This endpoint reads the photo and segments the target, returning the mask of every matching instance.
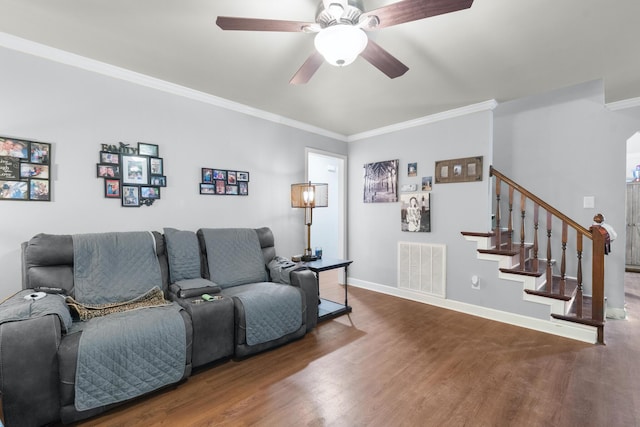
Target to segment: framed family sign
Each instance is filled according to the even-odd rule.
[[[4,137],[0,137],[0,200],[27,201],[51,201],[51,180],[50,176],[51,158],[51,144]]]
[[[439,161],[435,161],[435,183],[452,183],[465,182],[482,181],[483,177],[483,156],[475,156],[477,157],[472,157]]]
[[[167,181],[164,172],[163,160],[159,155],[159,146],[155,144],[150,144],[139,142],[136,147],[120,142],[119,145],[113,145],[103,144],[99,157],[100,161],[97,165],[97,176],[104,179],[104,192],[105,198],[120,199],[122,207],[138,207],[143,205],[150,206],[155,200],[160,199],[161,188],[166,186]]]

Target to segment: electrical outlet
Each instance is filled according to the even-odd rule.
[[[479,290],[480,288],[480,280],[478,276],[477,275],[473,275],[471,278],[471,285],[472,289]]]

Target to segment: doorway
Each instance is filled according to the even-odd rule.
[[[320,183],[328,183],[328,207],[314,209],[314,215],[311,233],[311,241],[312,250],[317,247],[322,247],[323,258],[343,259],[347,257],[346,250],[347,246],[346,233],[346,157],[342,155],[306,148],[306,162],[307,180]]]
[[[632,137],[627,140],[626,171],[626,246],[625,259],[626,271],[640,272],[640,132],[636,132]]]

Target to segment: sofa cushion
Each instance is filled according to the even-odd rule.
[[[202,235],[206,250],[209,270],[211,280],[223,288],[245,284],[266,281],[267,273],[261,248],[257,233],[254,229],[238,229],[228,228],[226,229],[203,229],[199,231]]]
[[[170,271],[171,283],[192,279],[201,278],[201,273],[199,244],[196,234],[190,231],[179,230],[171,228],[165,228],[164,232],[167,245],[169,269]]]

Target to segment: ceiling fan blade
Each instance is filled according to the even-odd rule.
[[[404,75],[409,68],[376,43],[369,39],[367,46],[363,52],[360,55],[366,60],[392,79]]]
[[[295,85],[306,84],[320,67],[324,61],[323,56],[319,52],[315,51],[304,63],[291,79],[289,83]]]
[[[317,24],[312,22],[305,22],[278,20],[232,17],[218,16],[216,23],[219,27],[225,30],[263,31],[294,32],[301,32],[309,28],[317,26]]]
[[[362,19],[371,16],[376,16],[379,22],[375,29],[378,29],[435,16],[470,8],[474,0],[404,0],[364,13]]]

